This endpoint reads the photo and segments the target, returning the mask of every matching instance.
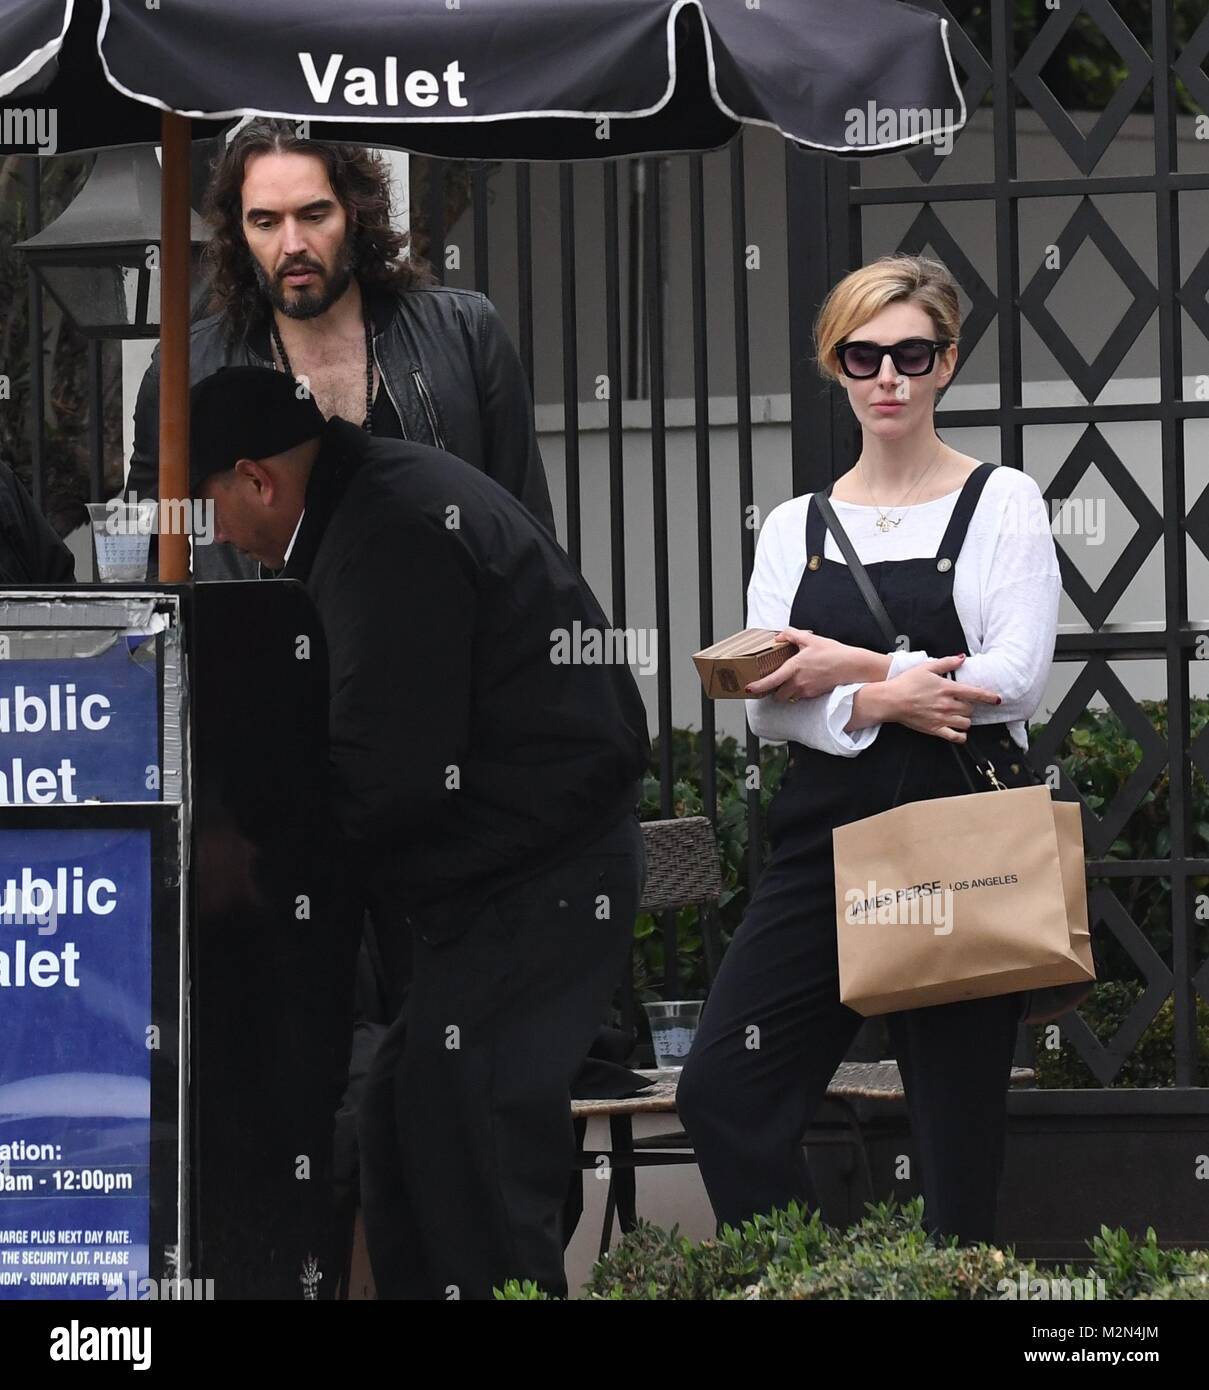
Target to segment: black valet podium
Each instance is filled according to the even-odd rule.
[[[190,649],[192,686],[191,1063],[194,1265],[220,1298],[334,1298],[343,1269],[345,1221],[332,1204],[332,1124],[346,1080],[352,1025],[353,978],[361,924],[354,893],[327,843],[324,796],[328,738],[327,657],[318,618],[304,588],[294,581],[199,583],[191,593]]]

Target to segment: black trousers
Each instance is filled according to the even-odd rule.
[[[566,1296],[561,1222],[575,1152],[569,1085],[592,1043],[629,959],[633,925],[645,877],[645,847],[637,818],[630,814],[594,844],[565,863],[496,895],[458,934],[435,945],[414,937],[414,972],[406,1003],[384,1039],[371,1068],[359,1117],[362,1201],[368,1250],[378,1295],[383,1298],[487,1298],[508,1279],[532,1279],[553,1296]]]
[[[864,1019],[839,1000],[833,869],[829,853],[771,862],[724,957],[678,1088],[678,1110],[693,1144],[717,1221],[731,1225],[794,1200],[813,1209],[819,1204],[800,1140]],[[957,1235],[962,1243],[993,1239],[996,1198],[1004,1157],[1007,1091],[1016,1036],[1020,996],[1000,996],[887,1014],[886,1022],[903,1077],[911,1126],[919,1150],[927,1225],[936,1235]]]

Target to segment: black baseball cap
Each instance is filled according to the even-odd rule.
[[[224,367],[193,385],[190,396],[190,489],[194,496],[208,476],[231,469],[240,458],[259,460],[277,455],[323,433],[326,421],[309,391],[293,375],[262,366]]]

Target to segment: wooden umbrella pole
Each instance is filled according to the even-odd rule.
[[[185,514],[183,508],[164,504],[188,499],[189,389],[189,279],[191,212],[190,199],[191,139],[189,119],[167,111],[162,118],[162,186],[160,272],[161,331],[160,336],[159,447],[159,489],[161,525],[159,539],[159,576],[166,584],[189,581],[188,539],[184,527],[171,524]]]

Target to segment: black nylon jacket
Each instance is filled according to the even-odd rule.
[[[408,440],[445,450],[481,470],[521,501],[552,536],[556,534],[546,477],[537,442],[529,386],[520,359],[492,303],[480,292],[442,287],[398,292],[363,286],[374,324],[373,350],[382,380]],[[273,367],[267,310],[240,340],[230,341],[222,315],[212,314],[194,323],[190,331],[190,381],[191,385],[229,364]],[[157,344],[137,396],[128,491],[142,497],[158,496],[159,348]],[[196,546],[194,556],[196,578],[255,578],[256,564],[227,545]]]
[[[74,557],[39,511],[31,498],[9,467],[0,460],[0,585],[30,584],[34,585],[71,584],[75,582]]]
[[[479,471],[425,445],[372,437],[343,420],[332,419],[310,478],[302,522],[282,578],[301,580],[317,606],[328,646],[332,809],[339,837],[361,861],[376,919],[397,925],[401,916],[434,941],[473,920],[472,904],[577,852],[637,807],[649,750],[645,707],[632,673],[625,664],[555,664],[551,657],[553,631],[608,626],[602,608],[564,551],[517,501]]]

